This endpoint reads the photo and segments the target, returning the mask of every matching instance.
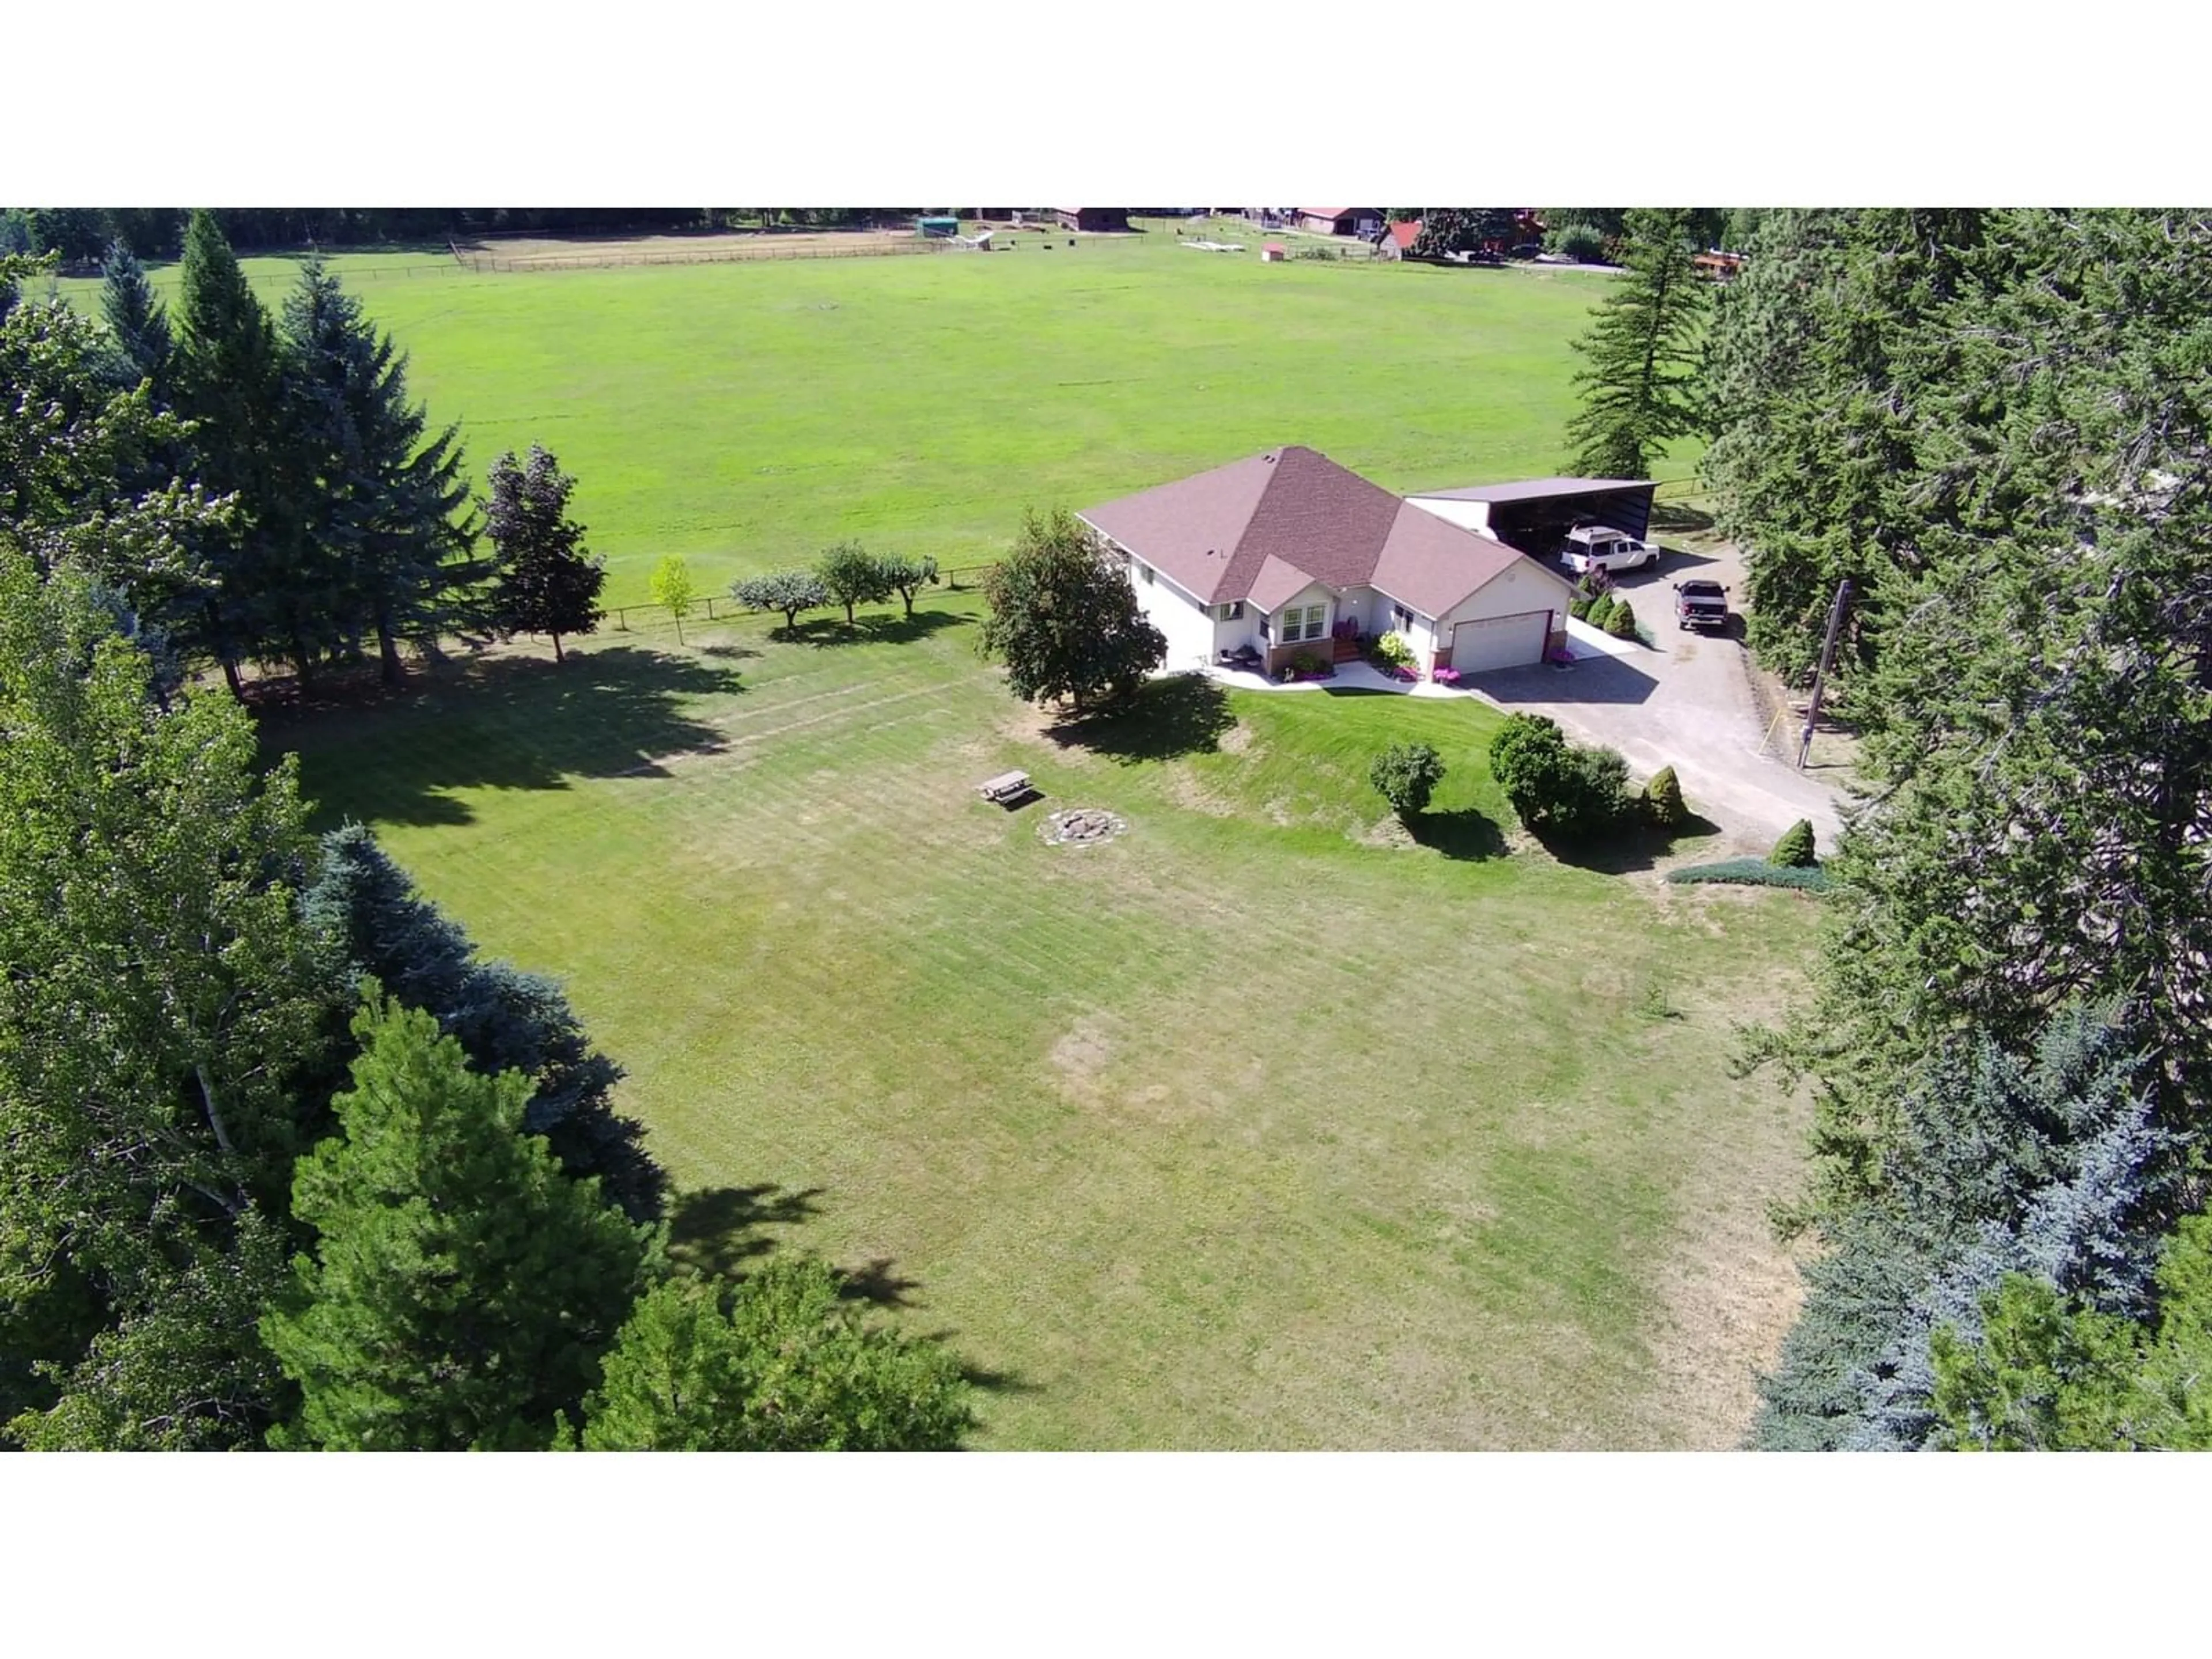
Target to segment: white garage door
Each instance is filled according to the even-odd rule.
[[[1498,617],[1462,621],[1455,624],[1451,648],[1451,665],[1462,672],[1478,672],[1540,662],[1548,634],[1550,611],[1536,611]]]

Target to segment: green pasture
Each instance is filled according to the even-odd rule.
[[[1295,259],[1285,264],[1188,251],[1159,230],[1126,240],[1027,237],[1018,251],[477,275],[428,250],[341,256],[333,263],[411,356],[410,385],[437,421],[459,421],[478,477],[500,450],[543,441],[579,479],[575,508],[611,564],[610,602],[644,602],[651,563],[671,550],[690,558],[702,589],[811,557],[840,537],[963,565],[994,557],[1027,503],[1085,506],[1285,442],[1308,443],[1396,490],[1452,486],[1560,470],[1574,361],[1568,345],[1608,279],[1562,270],[1459,270]],[[248,273],[273,306],[292,283],[290,261],[252,259]],[[81,300],[96,285],[64,284]]]
[[[710,1264],[772,1244],[814,1249],[854,1270],[908,1329],[945,1332],[985,1376],[983,1445],[997,1447],[1652,1447],[1728,1444],[1741,1429],[1765,1327],[1719,1314],[1777,1273],[1760,1211],[1792,1182],[1802,1114],[1723,1066],[1732,1023],[1776,1006],[1809,953],[1809,902],[1798,896],[1664,888],[1644,872],[1577,868],[1521,840],[1482,761],[1497,716],[1470,701],[1156,686],[1146,718],[1076,733],[1049,729],[974,657],[975,596],[936,592],[911,624],[888,611],[775,640],[758,621],[597,635],[563,667],[519,649],[422,675],[398,701],[271,719],[327,820],[360,817],[489,951],[562,977],[681,1188],[677,1248]],[[748,370],[680,362],[720,326],[744,362],[773,333],[787,362],[809,329],[875,333],[898,362],[824,350],[823,377],[884,398],[835,422],[824,386],[793,386],[783,453],[811,453],[856,496],[838,527],[988,524],[1046,475],[1079,495],[1256,444],[1270,400],[1251,393],[1210,437],[1191,388],[1168,398],[1172,433],[1135,447],[1135,398],[1054,398],[1051,419],[1012,421],[1014,400],[1090,365],[1163,374],[1177,353],[1261,360],[1255,386],[1290,386],[1304,360],[1249,314],[1341,323],[1392,276],[1299,272],[1261,301],[1225,259],[1176,283],[1180,302],[1129,294],[1145,253],[1068,270],[919,260],[727,272],[443,284],[482,342],[423,293],[378,303],[404,325],[440,405],[525,407],[589,480],[609,541],[620,502],[667,499],[660,535],[686,511],[807,516],[834,503],[829,481],[735,483],[778,416]],[[1461,476],[1448,433],[1396,429],[1316,369],[1310,386],[1329,411],[1297,431],[1401,483]],[[938,296],[992,283],[1020,325],[957,331],[998,354],[993,440],[951,388],[955,337]],[[1401,735],[1435,742],[1449,770],[1416,836],[1397,834],[1364,781],[1368,757]],[[1533,313],[1581,289],[1416,277],[1414,310]],[[733,481],[721,495],[679,465],[633,477],[654,447],[642,425],[545,416],[589,397],[665,412],[660,443]],[[1129,825],[1110,845],[1048,847],[1039,821],[1066,806],[1109,807]],[[1012,766],[1030,771],[1045,799],[1012,813],[978,800],[970,786]],[[1496,471],[1542,465],[1534,425],[1492,414],[1497,445],[1527,444]],[[1347,368],[1373,397],[1398,382],[1371,355]],[[699,523],[692,550],[769,545]],[[1516,358],[1533,386],[1550,349],[1524,339]],[[1058,427],[1096,409],[1095,451]],[[670,377],[658,396],[617,337]],[[699,295],[708,318],[636,296]],[[1243,309],[1236,350],[1202,337]],[[1119,312],[1082,310],[1093,288],[1121,294]]]

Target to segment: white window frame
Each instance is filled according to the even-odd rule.
[[[1217,621],[1230,622],[1242,619],[1243,616],[1243,601],[1239,600],[1223,603],[1217,607]]]
[[[1287,606],[1281,614],[1284,644],[1317,642],[1328,636],[1329,605],[1325,602],[1301,606]],[[1301,631],[1292,634],[1294,626]]]

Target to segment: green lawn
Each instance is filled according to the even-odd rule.
[[[411,356],[410,384],[439,422],[459,420],[477,477],[501,450],[544,441],[580,479],[575,509],[611,565],[610,602],[643,602],[652,562],[668,550],[690,557],[702,588],[813,556],[842,536],[963,565],[994,557],[1027,503],[1085,506],[1285,442],[1310,444],[1394,489],[1445,487],[1560,470],[1574,360],[1567,344],[1609,279],[1583,272],[1288,262],[1190,252],[1159,234],[1016,252],[475,276],[423,252],[343,256],[333,263]],[[288,261],[250,260],[247,270],[274,307],[293,281]],[[67,283],[81,301],[97,285]]]
[[[1741,1429],[1773,1310],[1723,1317],[1753,1287],[1786,1282],[1759,1215],[1793,1180],[1802,1114],[1722,1066],[1731,1022],[1775,1005],[1809,951],[1809,902],[1793,895],[1683,890],[1566,866],[1519,841],[1480,758],[1497,717],[1469,701],[1262,692],[1212,701],[1168,688],[1151,723],[1062,742],[974,659],[973,595],[936,594],[915,628],[883,613],[857,642],[832,624],[785,643],[754,623],[595,638],[565,668],[519,652],[446,672],[392,705],[315,712],[271,724],[328,817],[360,816],[488,950],[563,977],[596,1039],[629,1070],[623,1097],[684,1188],[678,1237],[707,1260],[772,1237],[866,1271],[909,1328],[944,1331],[988,1374],[982,1444],[1000,1447],[1637,1447],[1728,1443]],[[1417,842],[1395,845],[1363,775],[1375,748],[1406,734],[1437,743],[1450,770]],[[773,275],[896,316],[900,280],[995,282],[997,273],[915,260]],[[1130,828],[1109,846],[1048,848],[1038,820],[1067,805],[1110,807]],[[1048,799],[1010,814],[975,799],[975,781],[1018,765]],[[1035,352],[1108,351],[1097,332]]]

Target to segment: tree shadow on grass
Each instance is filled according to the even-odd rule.
[[[1102,713],[1063,720],[1047,728],[1045,734],[1061,747],[1079,747],[1123,764],[1170,759],[1194,754],[1214,752],[1236,722],[1221,685],[1200,674],[1178,674],[1148,681],[1128,704]]]
[[[530,656],[502,655],[462,663],[417,678],[409,693],[365,708],[274,710],[261,723],[265,750],[299,752],[303,790],[316,805],[317,823],[360,821],[427,826],[468,823],[475,814],[451,792],[482,788],[532,790],[567,788],[576,777],[663,776],[672,757],[718,751],[726,741],[719,730],[682,710],[683,699],[744,690],[738,671],[647,647],[616,645],[573,652],[563,665]]]
[[[818,1213],[819,1188],[787,1191],[772,1183],[748,1187],[719,1187],[697,1189],[678,1194],[669,1212],[669,1255],[678,1264],[709,1277],[733,1277],[752,1259],[772,1251],[776,1241],[760,1233],[763,1227],[800,1224]]]
[[[1672,849],[1674,842],[1721,834],[1722,826],[1692,811],[1679,829],[1670,831],[1638,822],[1610,835],[1581,837],[1538,835],[1539,842],[1559,862],[1601,873],[1617,874],[1652,870]]]
[[[912,1305],[907,1292],[919,1289],[919,1281],[898,1274],[892,1257],[877,1257],[863,1267],[838,1268],[839,1296],[843,1300],[863,1302],[876,1307],[904,1309]]]
[[[1698,533],[1713,529],[1715,522],[1714,516],[1709,512],[1681,503],[1655,502],[1651,506],[1649,527],[1651,532],[1666,531],[1681,533]]]
[[[841,615],[802,621],[793,630],[777,629],[778,637],[821,648],[869,644],[902,644],[926,638],[943,629],[972,624],[975,619],[969,615],[937,611],[917,611],[913,616],[861,614],[848,627]]]
[[[1500,826],[1479,809],[1469,807],[1446,812],[1425,812],[1415,816],[1407,827],[1414,842],[1452,859],[1475,861],[1504,856],[1507,846]]]

